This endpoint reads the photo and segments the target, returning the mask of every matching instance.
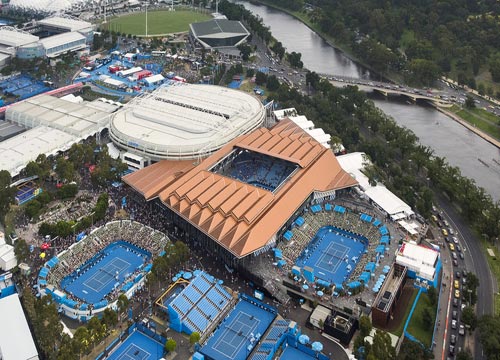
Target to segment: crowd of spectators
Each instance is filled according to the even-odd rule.
[[[73,273],[84,264],[99,252],[115,241],[121,240],[126,241],[150,253],[153,257],[157,256],[163,251],[169,240],[167,236],[163,233],[138,222],[127,220],[111,222],[95,230],[79,242],[73,245],[65,251],[58,255],[59,262],[50,270],[47,279],[47,283],[59,288],[62,279]]]
[[[297,259],[310,244],[320,228],[331,225],[335,226],[348,231],[362,236],[368,240],[366,251],[359,259],[353,271],[350,276],[350,279],[357,279],[364,269],[366,264],[371,261],[376,261],[376,257],[375,248],[379,245],[380,235],[378,228],[373,223],[361,220],[361,214],[348,209],[343,213],[333,211],[326,211],[323,203],[321,212],[315,213],[308,211],[303,214],[304,224],[300,227],[294,227],[292,240],[289,242],[283,241],[276,247],[282,251],[283,259],[287,261],[283,268],[286,271],[290,271]],[[335,208],[334,203],[331,208]]]

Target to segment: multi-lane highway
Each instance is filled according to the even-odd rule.
[[[441,216],[449,222],[450,227],[454,229],[458,240],[458,244],[462,249],[464,256],[463,260],[459,258],[457,259],[458,266],[453,266],[453,278],[445,280],[449,286],[453,286],[456,272],[464,270],[474,273],[478,278],[480,283],[478,289],[477,303],[475,309],[477,317],[487,314],[493,314],[494,310],[493,296],[497,291],[497,286],[491,273],[484,253],[482,251],[479,241],[470,230],[468,225],[462,221],[459,215],[451,205],[444,199],[438,197],[438,202],[441,212]],[[479,341],[477,332],[471,336],[474,338],[466,340],[466,338],[458,335],[458,328],[460,324],[461,306],[462,301],[468,302],[467,294],[464,294],[462,290],[462,278],[458,279],[460,284],[461,298],[457,307],[451,306],[448,307],[449,311],[448,316],[450,320],[448,324],[446,343],[444,350],[443,359],[454,358],[449,352],[450,339],[452,335],[456,335],[455,354],[461,349],[473,346],[473,358],[477,360],[485,359]],[[457,329],[451,329],[451,322],[453,311],[457,311]],[[447,243],[445,251],[450,251]],[[452,293],[451,302],[455,294]]]

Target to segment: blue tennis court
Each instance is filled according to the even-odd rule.
[[[202,353],[211,358],[219,360],[245,360],[251,350],[247,349],[249,345],[253,348],[257,343],[258,339],[263,335],[275,317],[275,314],[250,303],[242,299],[230,314],[219,326],[212,336],[201,350]]]
[[[118,287],[152,256],[150,253],[133,245],[123,241],[119,241],[109,245],[98,253],[91,259],[77,269],[70,275],[64,278],[61,283],[61,287],[67,292],[89,304],[94,304],[102,300],[114,289]]]
[[[115,350],[111,354],[106,360],[160,360],[163,356],[164,345],[158,342],[139,331],[136,330]]]
[[[331,226],[321,227],[308,246],[302,253],[297,260],[296,265],[300,267],[308,266],[314,269],[315,276],[325,281],[336,284],[346,281],[364,252],[367,241],[363,236],[346,231],[342,229]]]

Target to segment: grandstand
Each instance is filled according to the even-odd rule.
[[[38,274],[38,287],[41,294],[51,294],[59,305],[61,311],[70,317],[85,321],[90,314],[95,315],[110,306],[115,306],[116,300],[120,293],[125,293],[129,298],[144,281],[144,277],[151,269],[152,265],[151,260],[163,252],[169,240],[165,234],[133,221],[118,221],[108,223],[104,226],[96,229],[83,239],[48,261]]]
[[[34,181],[33,177],[29,178],[23,179],[10,186],[15,186],[17,191],[16,192],[15,199],[18,205],[21,205],[29,201],[40,194],[42,191],[42,189],[38,187]]]
[[[217,280],[207,273],[201,272],[196,272],[195,276],[186,287],[179,291],[171,293],[170,296],[163,301],[168,291],[160,298],[160,302],[156,303],[168,312],[171,328],[177,331],[189,334],[193,332],[198,332],[203,338],[208,330],[225,314],[233,302],[233,297]],[[181,280],[180,283],[186,283]]]
[[[281,159],[243,149],[236,148],[233,152],[220,161],[213,167],[209,171],[244,182],[251,185],[273,192],[285,181],[290,177],[297,168],[297,165],[288,161]]]

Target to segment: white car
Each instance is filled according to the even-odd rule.
[[[452,320],[451,325],[452,329],[456,329],[457,327],[457,322],[456,320]]]
[[[461,324],[459,327],[459,335],[464,336],[465,334],[465,330],[464,325]]]
[[[455,236],[452,237],[454,243],[457,244],[459,243],[458,238]]]

